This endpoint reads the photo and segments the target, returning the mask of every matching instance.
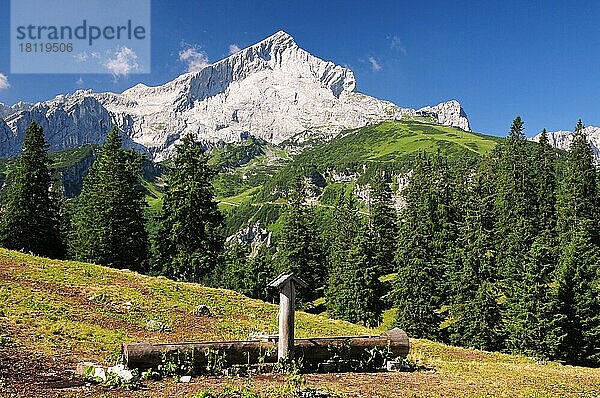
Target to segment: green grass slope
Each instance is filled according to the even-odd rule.
[[[271,162],[272,166],[261,172],[259,180],[253,180],[249,177],[255,175],[255,166],[252,161],[243,167],[238,168],[233,172],[240,179],[248,180],[243,188],[234,195],[222,195],[221,201],[239,204],[239,195],[262,185],[263,196],[252,190],[252,194],[261,197],[268,196],[279,187],[286,187],[293,178],[299,174],[310,175],[312,171],[322,173],[328,170],[343,171],[363,171],[363,166],[391,172],[400,172],[409,169],[417,153],[421,151],[431,153],[442,153],[452,157],[476,158],[488,153],[502,138],[464,131],[453,127],[411,120],[400,120],[380,123],[342,132],[333,140],[326,142],[317,142],[294,157],[281,156],[278,162]],[[261,156],[257,156],[253,161],[262,160]],[[218,158],[223,156],[217,151]]]
[[[110,363],[118,355],[121,343],[134,341],[167,342],[230,339],[244,339],[252,332],[276,330],[277,306],[248,298],[234,292],[156,278],[85,263],[51,260],[0,249],[0,365],[4,359],[25,353],[34,358],[39,367],[49,366],[59,373],[73,368],[76,362],[86,360]],[[451,347],[423,340],[412,340],[410,359],[431,369],[412,373],[394,373],[327,375],[307,375],[306,380],[311,385],[327,388],[347,397],[436,396],[520,396],[543,397],[566,396],[593,397],[600,395],[600,369],[589,369],[537,362],[528,358]],[[300,312],[297,318],[297,336],[318,336],[374,334],[379,332],[356,325]],[[239,384],[244,380],[207,378],[188,385],[176,384],[173,380],[151,384],[148,390],[132,393],[113,391],[104,396],[190,396],[210,386],[226,383]],[[263,377],[255,380],[256,389],[264,396],[280,396],[281,378]],[[51,386],[45,396],[81,396],[82,390],[53,390]],[[0,389],[11,385],[10,377],[19,377],[16,373],[4,372],[0,366]],[[213,317],[194,315],[194,309],[203,304],[212,308]],[[162,321],[167,327],[160,331],[146,329],[149,320]],[[86,396],[96,396],[93,390]]]
[[[434,153],[438,151],[451,155],[482,155],[488,152],[495,146],[499,138],[465,131],[452,127],[429,123],[424,123],[413,121],[388,121],[382,123],[344,132],[330,142],[317,146],[302,153],[294,161],[301,163],[311,163],[320,168],[331,166],[353,165],[362,163],[366,164],[378,162],[383,163],[397,163],[411,153],[422,151]]]
[[[501,138],[468,132],[452,127],[429,123],[407,120],[389,121],[343,132],[331,141],[317,144],[295,156],[289,163],[279,168],[272,178],[265,182],[259,192],[255,194],[255,198],[263,202],[275,200],[290,185],[294,178],[301,175],[317,181],[322,176],[327,176],[327,172],[348,173],[358,173],[357,182],[364,183],[383,171],[392,174],[404,173],[410,170],[420,152],[445,155],[451,158],[469,162],[479,158],[491,150]],[[332,181],[325,181],[328,185]]]
[[[274,332],[277,327],[277,306],[248,298],[231,291],[207,288],[197,284],[175,282],[162,277],[157,278],[85,263],[49,260],[0,249],[0,323],[5,329],[18,330],[18,335],[26,338],[27,345],[46,354],[67,354],[74,352],[78,356],[99,360],[118,353],[122,342],[143,341],[154,342],[229,339],[243,339],[253,332]],[[367,333],[368,329],[347,323],[300,313],[297,320],[298,336],[306,336]],[[214,317],[195,316],[193,311],[202,304],[214,309]],[[162,322],[168,327],[162,332],[146,330],[146,324],[151,320]]]
[[[314,203],[319,207],[326,208],[335,205],[340,192],[352,192],[356,184],[363,185],[373,177],[378,177],[384,172],[393,175],[410,171],[419,153],[424,152],[434,154],[439,153],[464,162],[472,162],[491,151],[502,138],[464,131],[456,128],[425,121],[407,120],[399,120],[380,123],[342,132],[335,138],[327,142],[315,142],[298,154],[271,167],[269,173],[262,172],[260,180],[254,184],[247,184],[234,195],[220,195],[221,209],[227,212],[227,232],[233,232],[239,227],[260,220],[262,224],[276,230],[277,218],[281,212],[282,199],[295,178],[299,176],[309,177],[314,183],[313,189],[318,201]],[[354,175],[352,182],[335,182],[331,177],[332,173]],[[247,182],[252,180],[243,176],[253,172],[242,166],[234,171],[237,176]]]

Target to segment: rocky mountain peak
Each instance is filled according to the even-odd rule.
[[[319,58],[299,47],[293,37],[284,31],[279,31],[271,36],[195,72],[186,73],[163,85],[152,87],[140,83],[122,93],[96,93],[81,90],[17,110],[0,106],[0,113],[7,123],[0,123],[0,156],[11,156],[19,152],[27,123],[34,119],[44,127],[52,151],[93,143],[102,143],[108,130],[115,124],[124,134],[126,143],[148,154],[156,160],[163,160],[170,156],[178,139],[185,134],[192,133],[205,142],[234,142],[249,134],[268,142],[278,144],[291,138],[316,136],[331,138],[344,129],[360,127],[370,123],[416,115],[421,112],[435,117],[441,123],[470,130],[467,116],[458,102],[450,101],[416,111],[356,92],[356,79],[350,69]]]
[[[297,46],[296,42],[292,36],[283,30],[276,31],[277,32],[255,44],[256,45],[263,43],[273,43],[282,46]]]

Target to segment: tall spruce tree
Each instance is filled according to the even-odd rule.
[[[498,242],[499,266],[507,282],[518,278],[523,272],[522,266],[524,262],[526,254],[536,235],[535,222],[534,179],[532,170],[530,166],[532,159],[530,145],[523,132],[523,123],[520,117],[516,117],[512,124],[507,139],[502,143],[498,152],[495,211],[496,215],[496,235]]]
[[[93,262],[117,268],[127,268],[137,271],[144,272],[148,270],[148,237],[145,229],[144,210],[146,204],[140,180],[142,159],[141,155],[122,148],[122,140],[117,129],[113,128],[107,136],[106,141],[84,180],[82,191],[77,200],[77,206],[72,223],[72,239],[70,243],[71,256],[78,260]]]
[[[326,305],[331,316],[351,322],[374,326],[380,322],[382,310],[381,291],[381,283],[378,278],[381,266],[377,263],[375,237],[358,215],[354,199],[346,197],[340,197],[335,210],[333,228],[336,232],[332,241],[328,282],[325,292]]]
[[[537,229],[539,232],[546,231],[554,231],[556,227],[556,219],[557,183],[557,156],[554,148],[550,145],[546,129],[543,129],[535,151],[535,156],[533,164],[534,174],[535,203],[537,214]]]
[[[326,306],[330,314],[334,317],[343,319],[346,290],[344,283],[346,277],[345,273],[350,252],[353,246],[353,243],[361,228],[361,224],[362,220],[358,217],[356,203],[354,196],[348,196],[341,194],[338,198],[333,214],[332,221],[330,226],[331,232],[329,239],[327,285],[325,291]]]
[[[335,274],[331,275],[329,286],[326,295],[328,309],[333,317],[355,323],[360,323],[370,327],[378,325],[381,321],[383,306],[380,293],[382,289],[377,270],[373,260],[374,256],[372,243],[367,229],[363,228],[354,238],[342,264]]]
[[[208,159],[201,143],[191,135],[186,135],[176,147],[176,154],[172,161],[172,168],[167,177],[167,182],[161,210],[159,217],[158,240],[155,244],[155,271],[176,279],[195,282],[204,282],[217,266],[224,247],[224,238],[222,234],[223,217],[214,199],[212,180],[216,172],[207,163]]]
[[[519,116],[513,122],[507,139],[500,146],[498,161],[498,175],[496,187],[496,231],[499,266],[502,290],[506,299],[503,314],[505,321],[508,348],[516,351],[529,350],[533,343],[533,332],[538,330],[540,320],[536,316],[537,306],[529,301],[541,294],[537,279],[534,288],[530,285],[537,276],[531,273],[538,269],[547,267],[547,259],[540,242],[533,250],[533,259],[529,254],[539,232],[540,221],[537,211],[536,175],[532,163],[536,160],[532,148],[532,144],[528,142],[523,132],[523,122]]]
[[[348,196],[342,193],[338,198],[333,213],[330,225],[330,232],[328,238],[328,257],[329,261],[328,268],[328,278],[337,275],[342,267],[352,246],[354,239],[358,234],[362,227],[362,221],[358,215],[357,202],[353,195]],[[328,280],[328,286],[332,285],[331,280]]]
[[[392,190],[384,178],[379,178],[371,181],[370,204],[369,208],[370,216],[369,220],[373,247],[373,260],[375,268],[380,275],[388,274],[394,271],[395,244],[397,237],[397,215],[396,211],[392,206]]]
[[[593,162],[593,153],[584,131],[583,123],[580,119],[575,130],[574,137],[567,157],[563,179],[557,200],[558,215],[557,224],[557,231],[561,246],[565,246],[569,244],[574,233],[581,229],[581,222],[587,225],[586,220],[594,220],[597,214],[598,202],[597,204],[596,168]],[[598,231],[595,227],[591,231],[594,239],[598,240]]]
[[[496,158],[494,154],[484,159],[475,171],[465,171],[461,205],[462,219],[459,223],[459,238],[456,243],[459,251],[450,279],[452,286],[453,298],[449,313],[448,326],[451,343],[487,350],[494,350],[502,348],[503,332],[503,325],[499,300],[501,294],[498,284],[499,276],[497,265],[496,239],[494,235],[495,223],[495,215],[494,210],[495,192]]]
[[[546,130],[544,128],[534,154],[534,161],[532,166],[534,182],[535,216],[533,220],[536,224],[537,234],[525,258],[524,267],[519,278],[511,282],[511,293],[507,311],[507,327],[508,333],[507,348],[519,352],[544,357],[550,357],[551,324],[553,309],[551,303],[551,289],[552,279],[556,266],[556,238],[555,234],[556,216],[555,208],[556,200],[556,158],[555,153],[548,141]]]
[[[422,153],[413,170],[408,187],[404,191],[406,203],[400,217],[398,248],[396,256],[398,278],[395,283],[393,294],[398,312],[396,323],[410,334],[417,337],[434,338],[444,337],[440,327],[444,318],[441,311],[444,306],[448,305],[451,295],[447,281],[447,272],[453,261],[453,243],[456,237],[456,214],[453,205],[450,170],[447,159],[439,155],[432,157]]]
[[[58,198],[51,188],[52,184],[51,174],[49,169],[50,161],[47,154],[47,144],[44,138],[43,128],[33,121],[26,130],[22,152],[16,160],[12,170],[8,176],[8,184],[0,212],[0,245],[6,248],[28,252],[47,257],[60,258],[64,256],[64,248],[60,233],[60,222]]]
[[[268,288],[268,283],[276,276],[269,252],[262,246],[254,256],[249,256],[247,248],[236,242],[228,248],[223,257],[222,264],[216,268],[212,279],[213,283],[216,287],[229,289],[237,291],[249,297],[267,301],[272,297],[272,293]]]
[[[277,242],[277,252],[274,257],[277,269],[281,272],[290,272],[302,279],[308,284],[308,288],[302,289],[297,293],[297,301],[300,307],[317,298],[319,294],[318,290],[323,287],[326,271],[324,255],[319,233],[314,223],[315,217],[310,207],[304,203],[304,182],[300,179],[296,179],[290,191],[288,207],[282,217],[282,225],[280,235]]]
[[[593,161],[593,154],[584,132],[581,119],[577,125],[566,163],[565,175],[561,185],[557,206],[557,230],[561,249],[556,277],[556,289],[554,293],[554,301],[556,316],[552,324],[554,331],[553,347],[555,356],[571,363],[599,365],[600,361],[600,296],[598,288],[600,281],[600,270],[598,200],[596,181],[596,171]]]

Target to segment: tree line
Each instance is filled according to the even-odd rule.
[[[587,365],[600,365],[600,215],[597,173],[591,148],[584,133],[581,121],[577,124],[570,149],[564,159],[551,147],[544,129],[536,146],[523,135],[523,121],[516,117],[511,127],[509,136],[476,166],[472,167],[437,156],[424,156],[413,171],[410,184],[405,192],[406,204],[400,216],[396,261],[398,274],[393,294],[398,313],[397,322],[413,336],[430,338],[468,347],[524,353],[529,355]]]
[[[0,243],[2,247],[54,258],[64,258],[95,263],[121,269],[125,268],[144,273],[166,275],[176,279],[198,282],[202,281],[214,270],[223,249],[224,240],[220,233],[223,218],[213,197],[211,179],[214,173],[208,165],[201,143],[188,136],[182,138],[173,161],[173,167],[167,177],[163,203],[157,218],[158,227],[154,237],[149,236],[145,211],[147,205],[141,179],[143,155],[123,148],[122,139],[116,127],[111,130],[83,181],[82,193],[69,204],[62,198],[58,184],[52,180],[49,157],[42,127],[33,122],[26,131],[22,153],[15,161],[8,175],[6,185],[3,190],[0,220]]]
[[[22,152],[14,164],[4,188],[0,218],[0,246],[55,258],[67,258],[237,290],[249,296],[269,300],[266,284],[279,272],[295,272],[312,287],[298,293],[299,304],[308,309],[321,296],[330,316],[371,326],[381,323],[383,309],[391,304],[398,310],[396,323],[414,337],[423,337],[469,347],[516,352],[582,364],[600,363],[600,233],[599,198],[593,154],[579,122],[569,151],[564,157],[550,146],[545,130],[536,145],[525,138],[520,117],[513,122],[508,138],[480,161],[420,153],[410,174],[410,182],[403,192],[404,206],[399,214],[392,206],[392,191],[384,173],[371,181],[365,212],[352,192],[341,192],[333,210],[323,215],[306,203],[304,180],[297,179],[289,191],[275,250],[263,247],[252,258],[244,245],[224,243],[223,216],[215,203],[212,182],[215,173],[200,142],[189,136],[181,138],[165,180],[163,202],[154,221],[157,227],[149,230],[141,175],[142,155],[123,148],[118,130],[112,129],[84,181],[81,195],[67,204],[52,179],[42,127],[32,122],[27,131]],[[393,273],[397,274],[389,293],[379,277]]]

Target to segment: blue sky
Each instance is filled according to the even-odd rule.
[[[367,94],[392,101],[401,106],[418,107],[456,98],[463,104],[475,131],[504,136],[516,114],[524,118],[527,135],[533,135],[545,127],[550,130],[572,129],[579,117],[588,125],[600,125],[600,1],[430,1],[426,2],[392,1],[226,1],[152,1],[152,73],[114,77],[110,75],[10,75],[9,42],[9,0],[0,1],[0,72],[7,76],[10,87],[0,90],[0,102],[39,101],[81,88],[90,88],[96,91],[121,91],[139,82],[154,85],[162,84],[185,72],[189,62],[214,62],[228,55],[230,44],[244,48],[281,29],[291,34],[300,46],[320,57],[352,68],[357,78],[357,89]],[[180,60],[182,54],[188,54],[187,60]]]

